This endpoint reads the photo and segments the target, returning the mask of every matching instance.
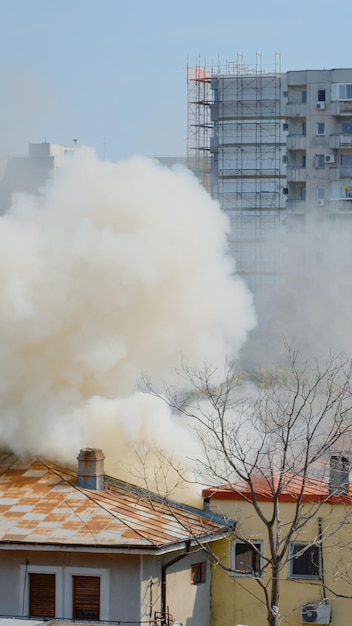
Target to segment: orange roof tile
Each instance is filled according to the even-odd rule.
[[[321,480],[307,477],[303,484],[303,477],[297,474],[287,473],[282,480],[282,486],[279,488],[279,475],[272,480],[262,475],[257,475],[252,477],[252,484],[258,501],[272,501],[275,490],[279,490],[279,502],[295,502],[300,495],[303,486],[302,502],[322,502],[327,501],[331,504],[342,503],[352,504],[352,485],[349,486],[349,495],[329,494],[329,484]],[[206,488],[202,492],[203,497],[220,500],[251,500],[252,496],[250,486],[246,481],[238,481],[231,484],[215,487]]]
[[[9,543],[98,547],[132,551],[161,550],[196,538],[200,541],[212,540],[226,532],[226,527],[210,517],[203,511],[164,502],[130,485],[106,477],[105,489],[98,491],[77,487],[77,472],[42,459],[20,459],[11,454],[0,453],[0,544]]]

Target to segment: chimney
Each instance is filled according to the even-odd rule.
[[[104,460],[105,458],[102,450],[93,448],[84,448],[86,449],[81,449],[78,458],[78,486],[85,489],[100,490],[104,489]]]
[[[349,475],[351,467],[349,460],[345,457],[341,455],[333,455],[330,459],[330,476],[329,491],[330,495],[349,495]]]

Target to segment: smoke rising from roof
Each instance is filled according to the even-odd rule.
[[[227,252],[226,238],[228,227],[226,217],[193,176],[184,169],[171,171],[149,160],[138,158],[115,164],[100,162],[90,153],[80,152],[74,157],[64,157],[55,171],[55,179],[36,198],[17,194],[10,210],[0,221],[0,398],[0,443],[20,453],[51,455],[60,460],[74,460],[82,446],[101,447],[111,468],[115,459],[128,456],[128,448],[141,442],[160,446],[169,451],[181,444],[183,453],[187,454],[184,432],[157,400],[136,391],[136,383],[142,371],[158,378],[169,376],[184,353],[192,366],[201,367],[205,358],[215,364],[223,364],[225,356],[236,357],[255,321],[251,297],[243,282],[234,275],[233,261]]]

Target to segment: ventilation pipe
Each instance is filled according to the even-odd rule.
[[[86,448],[80,450],[78,457],[78,486],[85,489],[98,490],[104,489],[104,461],[105,457],[102,450],[93,448]]]

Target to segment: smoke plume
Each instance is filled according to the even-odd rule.
[[[92,154],[82,152],[74,157],[64,157],[56,168],[53,179],[37,198],[17,194],[10,209],[0,220],[0,398],[0,443],[19,453],[41,454],[73,462],[81,446],[103,447],[109,467],[128,456],[128,450],[142,444],[160,446],[167,454],[181,448],[185,456],[195,453],[194,443],[187,444],[182,427],[156,399],[137,391],[137,381],[143,371],[158,379],[171,376],[183,353],[193,367],[201,367],[205,360],[222,365],[226,355],[235,358],[255,322],[250,293],[234,272],[234,266],[226,245],[228,223],[217,205],[188,171],[179,169],[171,171],[150,160],[138,158],[115,164],[98,161]]]

